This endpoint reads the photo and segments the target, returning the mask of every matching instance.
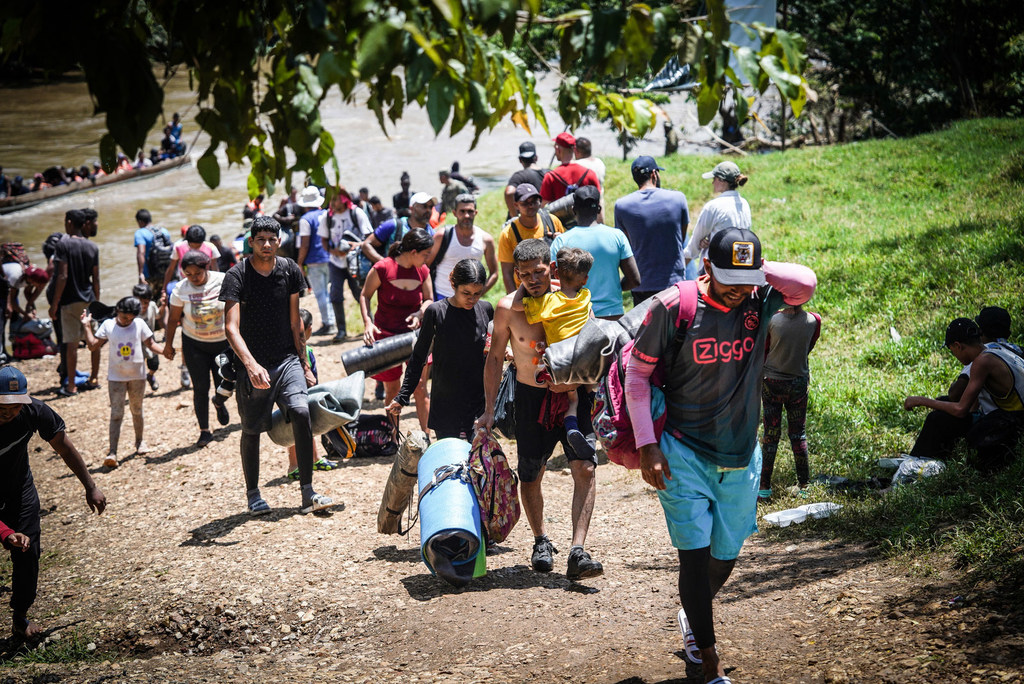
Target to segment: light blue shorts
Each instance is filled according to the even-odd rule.
[[[746,538],[757,531],[756,518],[756,504],[762,460],[760,446],[756,444],[748,467],[742,470],[719,471],[718,466],[702,458],[666,431],[659,442],[668,463],[673,479],[665,481],[666,489],[658,491],[673,547],[683,550],[694,550],[710,546],[710,553],[716,559],[725,561],[737,558]]]

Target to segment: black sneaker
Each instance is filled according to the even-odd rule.
[[[603,567],[601,563],[592,559],[589,553],[579,547],[575,547],[570,553],[567,566],[566,575],[567,579],[574,580],[598,576],[603,574]]]
[[[380,401],[384,401],[384,387],[382,382],[377,382],[375,389],[375,400]]]
[[[540,540],[535,542],[531,559],[531,564],[534,570],[540,572],[550,572],[553,567],[553,554],[558,553],[558,551],[546,537]]]
[[[225,426],[230,422],[230,417],[224,401],[218,402],[215,399],[214,402],[216,417],[220,425]]]
[[[567,430],[567,440],[579,460],[595,461],[594,457],[596,452],[594,448],[580,430]]]

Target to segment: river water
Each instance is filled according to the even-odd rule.
[[[248,168],[228,167],[221,153],[221,186],[209,190],[193,167],[187,166],[155,176],[60,198],[0,218],[0,241],[23,241],[34,263],[43,263],[41,244],[49,233],[63,230],[63,215],[68,209],[92,206],[99,214],[99,232],[95,239],[100,248],[102,300],[113,301],[128,294],[137,277],[133,243],[134,214],[140,207],[150,210],[156,223],[166,226],[176,237],[180,225],[203,224],[208,233],[234,237],[241,228]],[[525,140],[535,141],[542,165],[551,160],[553,144],[540,127],[534,125],[532,135],[504,120],[492,132],[483,134],[475,150],[469,151],[473,133],[467,129],[453,137],[433,135],[425,110],[414,106],[385,136],[371,111],[360,104],[345,104],[334,90],[323,103],[321,114],[325,127],[334,135],[343,184],[353,192],[364,185],[390,205],[390,196],[399,190],[399,175],[408,170],[414,189],[440,194],[437,172],[459,159],[463,173],[472,175],[485,191],[504,186],[508,176],[518,168],[518,145]],[[98,141],[105,131],[102,116],[96,116],[84,81],[73,80],[44,85],[0,89],[0,163],[9,177],[21,175],[27,178],[51,165],[79,166],[97,160]],[[196,99],[185,75],[177,75],[166,84],[164,110],[168,120],[174,111],[182,113],[185,143],[195,146],[194,161],[208,144],[195,123]],[[710,153],[685,95],[676,95],[666,108],[682,138],[700,142],[680,146],[681,153]],[[576,130],[592,140],[595,156],[621,158],[613,131],[599,123]],[[539,83],[552,135],[563,129],[553,104],[554,78],[545,78]],[[661,125],[630,154],[664,155],[664,139]],[[264,205],[275,210],[284,194],[283,183]],[[162,126],[155,127],[145,148],[159,147]],[[296,177],[293,184],[301,186],[303,179]]]

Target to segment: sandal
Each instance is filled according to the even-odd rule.
[[[677,616],[679,627],[684,639],[684,651],[687,658],[690,662],[698,665],[702,664],[702,659],[700,655],[700,649],[697,647],[695,639],[689,625],[684,609],[680,608]]]
[[[100,388],[99,380],[88,380],[80,385],[80,390],[91,390]]]
[[[59,396],[66,397],[74,397],[78,395],[78,391],[73,392],[69,390],[62,386],[62,387],[58,388],[57,393]]]
[[[333,501],[330,497],[322,494],[314,493],[308,502],[304,502],[300,509],[300,513],[305,514],[320,511],[335,505]]]
[[[250,516],[258,516],[267,514],[271,512],[271,509],[269,505],[264,499],[261,498],[248,505],[248,512]]]
[[[327,471],[335,469],[339,466],[338,462],[330,460],[325,457],[322,457],[315,462],[313,466],[315,471]],[[289,473],[289,477],[291,477],[291,473]],[[297,477],[293,479],[297,479]]]

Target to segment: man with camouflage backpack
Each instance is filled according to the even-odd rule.
[[[155,303],[159,304],[163,294],[163,284],[165,272],[171,260],[173,249],[173,242],[169,233],[164,227],[153,225],[150,212],[145,209],[139,209],[135,216],[138,227],[134,235],[139,283],[148,283],[153,290]]]

